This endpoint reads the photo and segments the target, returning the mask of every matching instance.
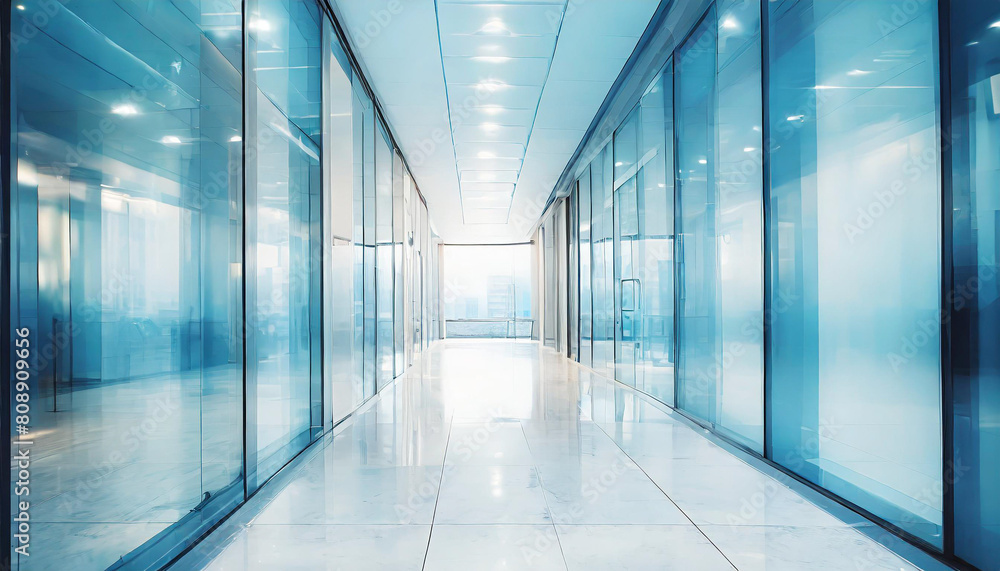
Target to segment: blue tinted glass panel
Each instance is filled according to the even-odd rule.
[[[715,17],[713,9],[675,55],[675,126],[677,167],[675,224],[678,237],[677,296],[677,403],[679,407],[707,421],[714,422],[721,388],[719,382],[722,372],[718,362],[720,335],[718,291],[717,286],[719,265],[717,240],[715,123],[716,119],[716,54]]]
[[[667,404],[674,405],[674,271],[673,202],[674,198],[673,155],[673,74],[671,62],[649,87],[640,102],[639,169],[637,173],[637,208],[639,235],[637,259],[640,266],[639,301],[642,317],[638,380],[640,388]]]
[[[770,98],[772,293],[771,457],[794,471],[932,544],[942,545],[942,451],[940,353],[940,216],[936,2],[914,2],[904,14],[896,3],[859,0],[804,0],[770,4]]]
[[[322,186],[320,152],[320,90],[323,56],[321,19],[314,1],[285,3],[279,0],[258,0],[252,7],[248,33],[255,51],[251,54],[255,75],[252,79],[257,88],[249,120],[254,129],[255,152],[248,182],[254,185],[254,227],[255,257],[250,287],[254,287],[254,307],[250,309],[254,326],[253,354],[256,389],[255,425],[257,484],[262,483],[309,443],[321,423],[320,325],[323,312],[319,293],[322,253],[320,190]]]
[[[589,166],[578,181],[579,205],[579,239],[580,323],[580,363],[589,367],[593,366],[593,312],[592,277],[592,231],[591,184]]]
[[[257,5],[248,22],[249,32],[256,42],[256,64],[257,82],[260,89],[284,115],[318,144],[322,126],[320,109],[322,104],[322,17],[318,4],[313,0],[250,0]]]
[[[137,568],[159,567],[242,498],[243,386],[242,315],[242,48],[241,25],[241,2],[200,3],[24,0],[11,13],[21,39],[12,55],[14,163],[11,321],[27,330],[31,350],[30,425],[36,436],[31,447],[31,555],[12,559],[15,570],[102,569],[119,563]],[[159,544],[146,542],[165,531]]]
[[[763,451],[763,223],[761,63],[760,28],[760,2],[756,0],[727,0],[718,3],[718,63],[717,162],[718,208],[717,233],[719,273],[719,304],[721,335],[721,382],[720,399],[714,420],[720,428],[759,452]]]
[[[953,175],[953,287],[955,311],[952,318],[952,356],[954,391],[954,458],[945,473],[954,474],[955,514],[955,554],[982,569],[1000,569],[1000,389],[1000,351],[996,350],[1000,332],[998,261],[1000,214],[1000,157],[996,152],[1000,130],[1000,61],[995,57],[1000,48],[1000,7],[993,3],[975,0],[951,0],[951,39]]]

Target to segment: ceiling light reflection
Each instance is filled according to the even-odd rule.
[[[503,21],[497,17],[487,22],[480,30],[481,33],[488,34],[495,34],[493,35],[508,33],[510,33]]]
[[[138,110],[133,105],[129,104],[122,104],[116,106],[111,109],[112,113],[124,116],[134,115],[138,114]]]

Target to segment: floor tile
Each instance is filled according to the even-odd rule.
[[[312,571],[321,570],[383,571],[389,569],[396,571],[420,571],[430,531],[430,526],[307,525],[256,525],[249,528],[215,560],[206,568],[212,571],[251,570],[255,571],[292,570]]]
[[[448,452],[445,462],[450,465],[493,465],[532,466],[533,460],[523,431],[519,422],[507,422],[492,421],[481,423],[455,423],[452,427],[448,443]]]
[[[314,469],[307,470],[277,495],[256,519],[254,523],[277,524],[431,524],[442,468],[436,467],[361,468],[346,471],[317,465]]]
[[[556,525],[569,571],[650,571],[654,570],[701,571],[734,571],[733,567],[721,553],[692,525],[600,525],[570,526]]]
[[[444,524],[487,524],[504,523],[527,524],[543,524],[551,521],[537,473],[533,467],[525,466],[455,466],[446,467],[434,522]]]
[[[553,525],[434,525],[427,557],[425,571],[504,571],[514,569],[546,571],[567,570]]]
[[[841,571],[845,569],[853,569],[895,571],[909,571],[917,568],[853,529],[827,528],[807,528],[764,526],[702,526],[702,530],[741,571],[799,571],[806,569],[813,571]]]

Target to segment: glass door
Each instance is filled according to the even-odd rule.
[[[614,266],[616,290],[615,309],[615,375],[618,380],[631,386],[642,386],[641,344],[643,327],[642,310],[642,291],[640,249],[636,179],[633,177],[619,187],[614,194]]]

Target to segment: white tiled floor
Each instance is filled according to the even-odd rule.
[[[408,373],[342,426],[290,466],[174,568],[234,570],[246,569],[533,570],[665,569],[746,571],[882,569],[895,571],[917,569],[904,555],[926,568],[942,568],[921,553],[769,467],[719,443],[670,412],[536,344],[524,342],[447,341],[436,344]],[[872,539],[883,538],[898,554]]]

